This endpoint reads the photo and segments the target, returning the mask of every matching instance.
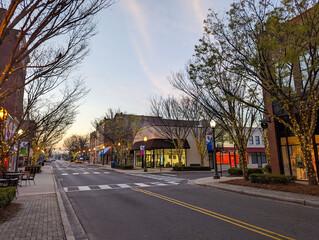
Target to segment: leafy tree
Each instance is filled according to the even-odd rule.
[[[210,48],[210,52],[214,52],[213,64],[222,67],[235,74],[242,76],[250,97],[242,98],[234,95],[240,101],[261,111],[282,124],[291,131],[300,144],[304,163],[306,168],[309,184],[314,185],[318,184],[314,163],[312,157],[314,133],[317,122],[317,116],[319,108],[319,83],[318,79],[319,61],[319,16],[319,6],[317,1],[311,0],[300,1],[288,0],[275,2],[269,1],[240,0],[233,4],[227,14],[226,19],[219,18],[216,13],[210,12],[205,23],[205,34],[201,41],[201,49]],[[272,111],[277,109],[281,109],[281,113]]]

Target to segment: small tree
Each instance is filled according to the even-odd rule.
[[[195,123],[193,122],[187,121],[184,115],[184,111],[181,103],[177,101],[174,97],[169,97],[165,99],[161,97],[162,98],[156,99],[154,98],[150,100],[151,102],[151,112],[154,116],[158,117],[158,120],[152,123],[152,127],[163,137],[171,140],[177,152],[178,160],[178,165],[181,166],[182,156],[185,142],[191,130]]]
[[[125,155],[125,163],[128,165],[130,162],[130,151],[132,147],[134,140],[137,135],[142,129],[143,122],[141,117],[136,115],[128,114],[124,114],[117,110],[109,109],[104,118],[95,120],[93,123],[94,128],[100,133],[101,139],[103,141],[108,141],[114,150],[115,148],[118,155],[121,160],[123,157],[123,152]]]
[[[183,113],[185,117],[188,121],[194,122],[198,123],[191,126],[191,130],[190,132],[195,142],[197,150],[200,156],[200,165],[204,167],[204,161],[207,154],[207,151],[206,136],[210,130],[209,122],[207,118],[207,116],[205,112],[198,101],[194,99],[192,99],[188,97],[185,97],[181,99]]]
[[[246,90],[242,85],[240,76],[233,75],[221,68],[215,67],[217,66],[211,63],[213,52],[208,52],[207,48],[203,51],[197,47],[196,50],[196,58],[187,70],[187,75],[181,73],[173,74],[170,81],[173,86],[182,91],[199,103],[209,117],[217,122],[218,126],[229,135],[238,149],[240,165],[243,171],[244,180],[248,180],[248,171],[246,157],[246,150],[248,141],[252,133],[253,125],[256,119],[257,111],[252,108],[248,108],[243,104],[237,101],[228,94],[229,91],[236,95],[243,96],[246,94]],[[210,59],[206,59],[209,55]]]

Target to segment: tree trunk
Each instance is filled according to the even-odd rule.
[[[267,162],[268,163],[266,164],[271,166],[270,149],[269,150],[268,140],[268,132],[267,132],[268,130],[266,129],[262,131],[262,136],[264,141],[265,153]]]
[[[249,180],[248,174],[248,170],[246,158],[246,149],[241,146],[238,147],[239,160],[240,166],[242,170],[243,174],[244,181],[245,180]]]
[[[304,161],[307,173],[308,180],[308,184],[311,185],[318,185],[318,181],[316,177],[316,173],[313,162],[312,157],[312,144],[311,139],[303,139],[299,142],[301,143],[301,149],[304,159]],[[305,138],[307,137],[302,137]]]

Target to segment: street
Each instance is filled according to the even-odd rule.
[[[124,173],[120,173],[97,166],[71,163],[69,167],[67,161],[57,161],[52,164],[57,179],[61,184],[69,199],[89,239],[112,239],[116,240],[127,239],[150,239],[154,240],[161,239],[232,239],[318,239],[319,229],[319,210],[315,208],[237,194],[188,184],[188,180],[208,176],[214,172],[196,173],[146,173]]]

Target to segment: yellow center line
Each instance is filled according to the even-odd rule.
[[[159,198],[184,207],[210,216],[221,220],[232,224],[246,229],[260,234],[271,238],[279,240],[283,239],[294,240],[294,239],[262,228],[260,227],[255,226],[227,216],[205,209],[174,199],[158,194],[148,191],[136,188],[132,188],[132,190],[136,191],[155,197]],[[278,236],[278,237],[273,236],[268,234],[272,234]],[[282,238],[277,238],[280,237]]]

